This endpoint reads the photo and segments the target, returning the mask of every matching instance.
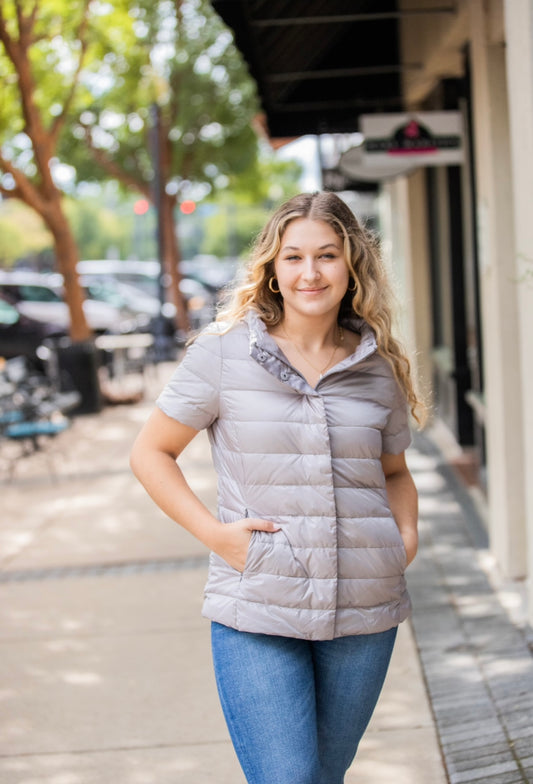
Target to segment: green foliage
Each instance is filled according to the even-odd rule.
[[[21,80],[21,69],[17,68],[8,54],[7,46],[0,45],[0,66],[2,97],[0,104],[0,142],[2,154],[32,181],[39,184],[40,179],[30,138],[37,129],[48,136],[49,154],[56,156],[55,126],[63,132],[85,107],[92,103],[93,95],[87,84],[92,75],[94,82],[105,82],[109,75],[106,71],[106,58],[112,45],[126,51],[134,39],[133,22],[128,12],[128,3],[123,0],[115,0],[111,3],[95,0],[49,0],[37,3],[18,0],[3,0],[0,11],[7,32],[15,41],[22,39],[17,20],[17,6],[26,14],[26,39],[30,70]],[[37,109],[40,129],[33,127],[29,133],[27,112],[23,97]],[[34,7],[36,12],[30,23],[30,13]],[[57,165],[58,161],[55,157],[51,164]]]
[[[167,253],[176,258],[177,250],[168,220],[177,197],[204,197],[216,187],[227,183],[230,176],[253,165],[258,143],[250,123],[257,108],[254,88],[227,30],[206,0],[0,0],[0,196],[23,200],[43,218],[53,235],[55,253],[66,276],[72,339],[85,340],[89,333],[82,308],[82,296],[72,271],[78,255],[64,211],[60,191],[73,193],[77,181],[111,178],[150,197],[156,172],[161,185]],[[82,255],[102,255],[110,239],[116,251],[125,250],[124,238],[113,220],[83,204],[81,217],[70,211]],[[153,129],[157,118],[160,166],[153,172]],[[17,247],[13,231],[8,246]]]
[[[80,113],[69,138],[65,138],[65,150],[76,163],[79,179],[96,179],[108,176],[112,168],[126,186],[148,189],[153,181],[152,161],[154,110],[156,105],[162,128],[161,148],[164,180],[168,194],[181,194],[194,184],[203,186],[196,194],[205,195],[214,188],[227,183],[227,177],[252,165],[257,152],[257,138],[250,124],[257,107],[255,87],[232,40],[232,36],[206,0],[141,0],[129,4],[129,15],[135,36],[125,53],[120,47],[120,41],[106,41],[105,80],[94,61],[89,78],[85,71],[81,82],[91,96],[90,107]],[[91,157],[80,143],[85,141],[95,148]],[[94,165],[95,159],[101,163],[100,169]]]
[[[256,236],[270,217],[274,207],[300,191],[299,182],[302,171],[298,162],[278,160],[266,146],[260,154],[245,171],[231,177],[228,188],[211,200],[214,210],[204,221],[202,242],[199,252],[220,256],[241,257],[247,254]]]
[[[261,204],[269,209],[286,200],[300,191],[299,183],[303,170],[297,161],[284,161],[276,157],[269,148],[265,146],[261,150],[259,155],[245,171],[233,176],[230,180],[228,191],[232,199],[242,204]]]
[[[11,266],[19,259],[29,259],[49,250],[52,245],[52,237],[45,227],[42,221],[36,213],[18,201],[9,201],[0,202],[0,266]]]
[[[57,107],[63,103],[67,91],[72,81],[72,68],[79,56],[78,32],[86,4],[73,0],[40,3],[33,28],[30,32],[31,44],[29,51],[31,67],[31,81],[36,87],[34,99],[37,108],[47,117],[50,125],[56,113]],[[6,50],[2,48],[0,52],[0,60],[2,79],[2,102],[0,106],[0,132],[2,142],[13,137],[24,130],[24,120],[22,114],[17,73],[11,60],[7,55]],[[19,38],[19,32],[17,20],[17,6],[21,7],[27,15],[31,9],[29,3],[19,3],[12,0],[3,0],[1,10],[7,32],[15,40]]]
[[[62,132],[49,149],[52,155],[74,167],[78,181],[109,177],[87,153],[86,143],[90,135],[94,147],[105,157],[130,178],[129,183],[148,187],[153,179],[150,130],[153,123],[152,106],[157,104],[168,149],[163,151],[168,168],[168,192],[177,193],[192,182],[206,184],[204,194],[221,182],[221,175],[229,176],[250,166],[256,154],[257,140],[250,123],[257,108],[255,87],[232,40],[232,36],[206,0],[137,0],[44,0],[36,4],[17,0],[3,0],[0,12],[7,34],[17,41],[21,36],[17,19],[17,7],[27,14],[27,39],[30,69],[25,84],[8,53],[8,44],[0,47],[1,100],[0,105],[0,143],[3,156],[33,180],[39,180],[20,89],[37,109],[44,133],[52,134],[57,124]],[[74,171],[59,173],[74,176]]]
[[[18,257],[22,255],[24,248],[23,237],[20,231],[2,217],[0,217],[0,265],[5,266],[11,266]]]
[[[203,241],[199,250],[203,254],[215,255],[219,257],[240,257],[245,255],[250,246],[253,239],[265,223],[269,213],[264,207],[239,206],[233,205],[220,205],[217,212],[207,218],[204,223]]]
[[[16,10],[22,8],[27,17],[36,9],[28,35],[30,101],[36,106],[56,183],[74,196],[76,182],[117,179],[130,190],[150,192],[154,175],[152,161],[154,106],[160,115],[162,134],[161,143],[166,191],[178,200],[189,197],[221,204],[218,212],[206,217],[179,215],[188,252],[209,252],[224,255],[242,255],[274,204],[298,191],[299,165],[280,161],[260,148],[251,124],[258,107],[255,88],[230,34],[207,0],[46,0],[36,4],[27,0],[1,0],[0,17],[13,39],[20,36]],[[154,255],[153,214],[134,219],[130,197],[122,205],[82,198],[65,204],[82,258],[107,257],[110,247],[117,256]],[[5,48],[0,43],[0,153],[38,188],[43,185],[20,92],[22,81]],[[27,235],[16,222],[5,229],[0,254],[7,263],[29,251]],[[0,185],[9,190],[14,184],[0,171]],[[44,245],[50,246],[50,236],[45,233]],[[42,229],[38,243],[43,248]],[[225,215],[230,217],[230,232]]]
[[[150,258],[155,256],[155,219],[153,214],[134,216],[132,198],[118,200],[112,197],[104,190],[101,197],[88,197],[66,200],[65,209],[78,246],[80,258],[93,259],[112,257],[129,258]],[[8,267],[21,260],[40,266],[41,259],[52,251],[52,237],[37,214],[16,199],[0,202],[0,266]]]
[[[126,259],[132,252],[132,238],[134,231],[134,215],[132,210],[121,209],[119,215],[117,210],[101,204],[100,200],[86,199],[68,200],[66,207],[67,214],[79,250],[80,258],[91,259],[98,259],[113,256]]]

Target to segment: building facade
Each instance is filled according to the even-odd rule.
[[[431,391],[434,411],[462,448],[472,455],[479,485],[484,495],[490,549],[504,577],[524,581],[529,621],[533,625],[533,24],[533,0],[459,0],[451,12],[429,16],[408,14],[400,21],[401,55],[404,64],[417,64],[403,70],[403,89],[406,111],[460,110],[465,131],[465,162],[454,166],[421,168],[384,184],[382,199],[386,231],[403,286],[404,320],[409,341],[415,352],[423,385]],[[400,3],[402,9],[443,6],[436,1]]]

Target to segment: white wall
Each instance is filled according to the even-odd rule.
[[[385,184],[380,199],[380,220],[382,228],[385,259],[390,268],[399,305],[398,324],[400,333],[410,356],[419,391],[431,406],[431,302],[429,272],[426,212],[426,194],[424,174],[421,169],[408,176],[399,177]]]
[[[515,266],[515,241],[506,76],[505,47],[503,42],[491,40],[491,30],[484,0],[468,0],[470,30],[478,231],[487,422],[487,451],[490,549],[507,577],[523,577],[527,572],[525,499],[524,486],[521,351],[519,336],[518,295]]]
[[[527,553],[529,584],[528,619],[533,626],[533,0],[506,0],[504,5],[505,15],[506,53],[508,83],[513,195],[514,199],[514,221],[516,242],[514,277],[518,304],[518,337],[520,341],[520,353],[522,394],[523,460],[525,484],[525,504],[527,520]]]

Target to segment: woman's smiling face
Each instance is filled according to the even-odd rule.
[[[342,240],[328,223],[321,220],[313,220],[306,218],[298,218],[289,223],[282,237],[281,247],[274,261],[275,273],[283,300],[286,315],[291,311],[302,316],[317,317],[329,315],[334,311],[338,311],[349,284],[349,272],[345,258]]]

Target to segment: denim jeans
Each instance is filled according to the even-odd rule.
[[[212,623],[212,646],[216,680],[222,707],[236,753],[249,784],[342,784],[344,776],[356,753],[358,745],[371,717],[383,684],[395,641],[396,627],[381,633],[343,637],[332,640],[315,642],[292,638],[240,632],[217,623]]]

